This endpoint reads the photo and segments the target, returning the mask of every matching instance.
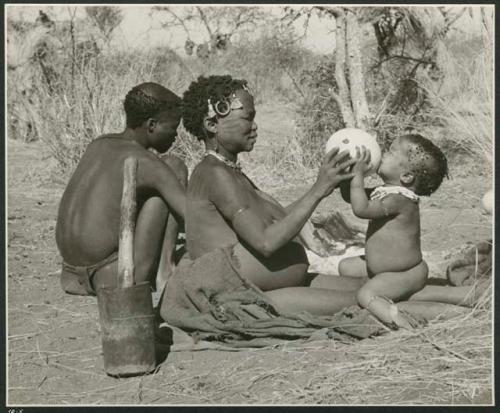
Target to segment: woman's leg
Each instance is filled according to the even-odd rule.
[[[429,301],[445,303],[466,306],[472,306],[485,290],[492,283],[485,281],[472,286],[463,286],[459,287],[451,286],[427,285],[421,290],[411,295],[408,299],[410,301]]]
[[[347,276],[343,277],[329,275],[317,274],[310,283],[310,287],[316,288],[329,289],[341,291],[356,291],[364,285],[368,281],[368,277],[351,277]]]
[[[332,315],[349,306],[356,305],[356,294],[352,291],[339,291],[335,290],[306,287],[288,287],[265,292],[265,294],[272,302],[278,310],[283,313],[294,313],[307,312],[314,315]]]
[[[339,263],[339,275],[343,277],[364,277],[364,278],[368,277],[368,273],[367,268],[365,257],[363,254],[362,256],[350,257],[342,259]]]

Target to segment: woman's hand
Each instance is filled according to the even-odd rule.
[[[335,188],[339,185],[339,183],[345,180],[351,179],[355,174],[351,172],[347,172],[349,167],[355,163],[357,159],[351,159],[348,151],[343,151],[339,153],[339,148],[336,147],[327,153],[319,170],[317,179],[315,185],[321,197],[323,198],[331,194]]]
[[[359,147],[356,147],[356,152],[355,163],[352,169],[352,174],[364,177],[365,173],[370,169],[371,153],[365,146],[361,146],[361,150]]]

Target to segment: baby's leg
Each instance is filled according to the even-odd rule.
[[[423,288],[427,279],[428,271],[427,263],[423,260],[420,264],[404,272],[391,272],[381,273],[372,278],[359,290],[357,295],[358,303],[369,311],[383,322],[390,325],[395,323],[398,327],[411,328],[410,323],[406,320],[398,313],[397,308],[390,300],[397,302],[405,299]]]
[[[342,259],[339,263],[339,275],[343,277],[368,277],[367,265],[366,264],[365,255],[362,256],[350,257]]]

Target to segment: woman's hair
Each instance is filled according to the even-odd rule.
[[[409,150],[409,161],[410,169],[415,178],[415,193],[418,195],[428,196],[438,189],[444,178],[448,176],[448,169],[447,160],[441,149],[429,140],[418,134],[408,134],[400,137],[413,145]]]
[[[149,82],[143,83],[132,88],[126,95],[124,103],[124,107],[126,114],[126,121],[127,127],[134,129],[140,126],[149,118],[153,117],[163,111],[172,110],[181,111],[182,99],[171,91],[156,83]]]
[[[219,101],[230,98],[231,94],[237,90],[242,89],[248,83],[244,80],[234,79],[228,75],[218,76],[214,75],[208,77],[200,76],[197,80],[192,82],[186,91],[183,96],[183,125],[186,130],[202,141],[205,137],[205,130],[203,124],[203,120],[208,114],[208,99],[214,104]]]

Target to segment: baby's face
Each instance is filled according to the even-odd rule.
[[[397,137],[390,146],[389,150],[384,153],[378,171],[379,176],[387,183],[398,185],[400,184],[400,176],[409,169],[409,157],[408,159],[409,143],[405,140]]]

